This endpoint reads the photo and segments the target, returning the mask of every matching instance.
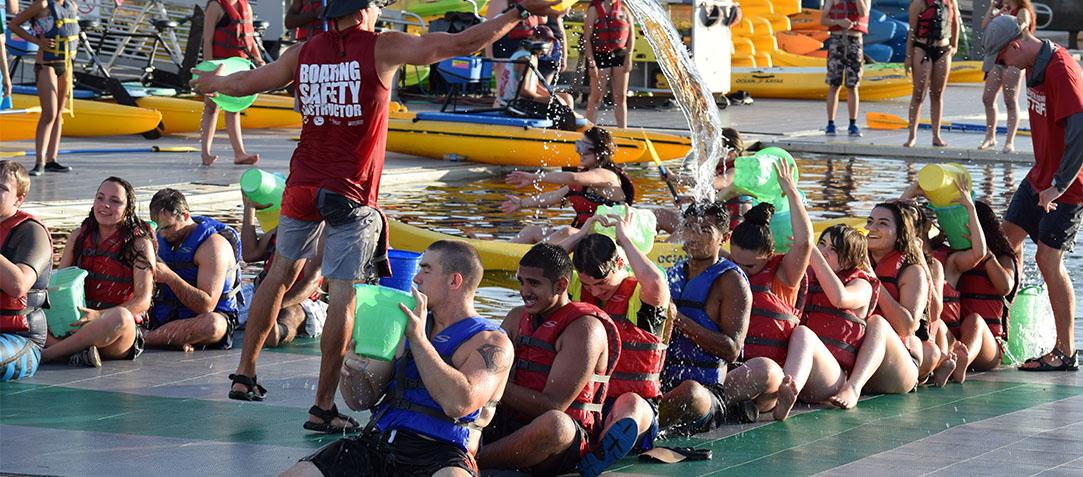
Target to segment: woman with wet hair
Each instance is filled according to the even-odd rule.
[[[922,263],[926,270],[929,283],[929,294],[927,306],[915,335],[921,340],[922,356],[919,368],[919,381],[924,382],[929,381],[939,387],[945,384],[956,367],[957,358],[947,338],[947,330],[943,322],[944,318],[958,317],[959,307],[959,294],[952,284],[945,280],[946,245],[946,236],[942,233],[934,234],[937,217],[930,208],[921,206],[915,201],[905,197],[917,189],[915,185],[908,188],[899,202],[904,211],[909,211],[916,219],[917,235],[921,243]]]
[[[68,358],[70,364],[100,367],[102,359],[135,359],[143,351],[143,338],[139,326],[150,307],[153,290],[153,272],[157,254],[151,226],[136,216],[134,187],[123,179],[109,176],[98,188],[90,214],[77,229],[70,234],[60,261],[60,267],[78,266],[89,273],[85,283],[86,308],[81,309],[82,318],[71,325],[72,335],[54,336],[55,330],[50,330],[42,357],[44,361]]]
[[[727,374],[724,401],[727,408],[748,400],[754,401],[761,412],[775,408],[780,386],[784,384],[783,365],[787,363],[788,342],[798,323],[807,286],[806,274],[812,249],[812,225],[793,180],[789,163],[779,160],[775,165],[779,184],[788,201],[794,238],[790,249],[786,254],[775,254],[775,237],[771,234],[770,223],[775,210],[771,204],[761,203],[747,212],[742,223],[735,228],[731,237],[729,258],[747,275],[752,295],[751,312],[743,349],[745,363]]]
[[[1001,344],[1007,337],[1010,303],[1019,286],[1018,257],[1001,230],[998,216],[986,202],[970,202],[969,197],[964,197],[963,205],[968,207],[972,245],[970,249],[946,252],[945,279],[959,292],[959,311],[953,316],[944,318],[949,339],[958,358],[958,365],[950,377],[954,382],[964,383],[968,370],[985,371],[996,368],[1001,360]]]
[[[574,143],[580,158],[579,170],[574,172],[560,171],[535,173],[519,171],[511,172],[506,179],[507,183],[519,188],[530,187],[543,183],[560,185],[558,189],[528,197],[510,196],[499,206],[504,213],[513,213],[526,208],[541,208],[567,201],[575,211],[575,218],[570,226],[546,227],[535,225],[526,226],[511,242],[516,243],[536,243],[544,241],[557,243],[574,234],[592,216],[600,205],[632,204],[635,197],[634,185],[625,173],[613,160],[616,146],[610,133],[601,127],[593,127],[585,131],[584,137]]]
[[[802,325],[794,330],[788,342],[788,351],[783,370],[784,374],[774,415],[776,420],[785,420],[797,399],[814,404],[824,402],[841,391],[855,362],[858,351],[865,343],[866,321],[876,306],[879,284],[868,262],[866,238],[856,229],[844,223],[824,229],[817,247],[812,249],[808,292],[803,309]],[[872,341],[868,346],[881,346],[880,342]]]
[[[924,267],[920,240],[917,235],[918,215],[915,208],[894,201],[877,204],[872,211],[866,225],[869,258],[877,278],[880,282],[876,311],[867,321],[863,344],[857,353],[855,363],[841,391],[828,400],[834,405],[843,408],[853,408],[864,390],[888,394],[906,393],[914,389],[918,382],[918,370],[922,357],[922,343],[915,335],[927,306],[929,291],[928,270]]]

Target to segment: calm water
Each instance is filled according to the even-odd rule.
[[[499,211],[499,204],[509,194],[526,194],[528,190],[517,190],[503,183],[503,177],[496,176],[471,182],[430,186],[407,193],[386,194],[381,200],[388,215],[409,223],[456,236],[484,239],[506,239],[513,236],[527,223],[562,225],[570,223],[573,216],[570,207],[505,215]],[[924,163],[882,159],[804,156],[797,158],[801,175],[799,186],[808,197],[810,214],[814,220],[847,216],[865,217],[876,203],[899,196],[906,185],[913,182]],[[991,202],[996,210],[1004,210],[1014,189],[1026,174],[1027,165],[1004,163],[967,166],[973,177],[977,198]],[[489,272],[479,294],[479,311],[488,317],[502,318],[508,309],[520,303],[513,278],[510,274]],[[634,165],[627,169],[637,188],[638,204],[668,205],[672,200],[654,167]],[[1077,301],[1083,304],[1083,256],[1078,251],[1067,258],[1067,268],[1077,286]],[[1027,242],[1025,283],[1039,283],[1041,279],[1033,262],[1034,246]],[[239,227],[240,204],[228,210],[200,211]],[[54,227],[58,256],[69,229]],[[1077,341],[1083,341],[1083,319],[1077,319]]]

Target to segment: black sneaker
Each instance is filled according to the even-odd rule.
[[[44,170],[50,172],[69,172],[73,169],[69,166],[62,165],[58,162],[49,162],[44,165]]]
[[[78,367],[82,366],[100,368],[102,365],[102,361],[100,355],[96,346],[90,346],[90,347],[74,354],[69,357],[69,365]]]
[[[38,164],[27,173],[31,176],[41,176],[44,172],[46,167],[42,164]]]

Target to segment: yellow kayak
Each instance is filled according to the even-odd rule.
[[[516,271],[518,266],[519,259],[533,246],[528,244],[520,244],[499,240],[480,240],[453,236],[406,224],[399,221],[389,219],[389,229],[391,248],[420,252],[434,242],[441,240],[458,240],[467,242],[478,250],[483,266],[487,270]],[[680,244],[667,242],[656,242],[648,255],[655,263],[668,269],[686,256]],[[857,227],[863,225],[865,220],[857,218],[841,218],[813,222],[814,237],[818,237],[823,230],[832,225],[844,223]]]
[[[949,73],[948,83],[983,83],[985,80],[985,75],[982,69],[982,61],[953,61]]]
[[[142,108],[89,100],[74,99],[74,117],[65,113],[63,117],[63,135],[73,137],[96,137],[140,134],[155,129],[161,120],[161,115],[158,111]],[[12,94],[13,108],[22,109],[39,106],[39,100],[36,96]],[[35,124],[39,116],[35,114],[34,119]]]
[[[35,107],[23,109],[13,109],[0,111],[0,141],[13,141],[31,139],[35,136],[37,124],[40,116],[40,107],[34,106]]]
[[[981,61],[953,61],[949,74],[949,83],[984,83],[984,74]],[[778,50],[770,53],[774,65],[782,67],[811,67],[826,68],[826,58],[815,57]],[[901,63],[883,63],[885,64],[870,65],[866,66],[867,70],[871,68],[902,68]],[[864,94],[864,82],[861,89]],[[794,32],[785,32],[789,35]]]
[[[813,67],[778,67],[774,68],[734,68],[731,77],[731,90],[745,90],[754,97],[823,100],[827,91],[824,69]],[[860,92],[862,100],[879,100],[907,96],[912,93],[911,79],[904,73],[902,68],[887,67],[874,69],[868,68],[863,75]]]
[[[487,164],[526,167],[575,167],[580,162],[573,143],[583,135],[577,132],[517,126],[428,120],[416,120],[412,112],[391,113],[388,128],[387,151],[437,159],[452,155],[465,160]],[[611,128],[617,148],[615,161],[619,163],[644,162],[652,160],[645,150],[642,130]],[[676,135],[648,132],[649,137],[662,160],[684,158],[691,146],[690,139]]]
[[[201,129],[200,125],[204,103],[200,97],[189,97],[185,98],[156,96],[146,96],[135,100],[140,107],[157,110],[162,113],[162,133],[167,134],[197,132]],[[259,94],[252,106],[240,113],[242,129],[286,128],[301,127],[301,115],[293,110],[293,98],[286,96]],[[224,114],[220,111],[216,129],[221,130],[225,127]]]

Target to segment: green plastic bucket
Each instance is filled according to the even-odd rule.
[[[70,325],[82,317],[78,307],[85,307],[85,295],[84,282],[89,272],[77,267],[68,267],[56,271],[51,275],[48,290],[48,296],[50,307],[45,310],[48,326],[51,334],[58,337],[66,336],[72,332]]]
[[[393,359],[399,343],[404,335],[407,318],[406,314],[400,309],[399,304],[405,304],[412,309],[417,303],[411,294],[387,287],[363,284],[355,285],[356,300],[353,338],[355,342],[355,352],[360,355],[382,360],[389,361]]]
[[[195,67],[196,70],[206,72],[213,72],[220,64],[223,68],[219,74],[223,76],[229,75],[233,73],[255,69],[255,65],[246,59],[238,57],[231,57],[219,60],[210,60],[199,63]],[[242,97],[234,97],[221,94],[217,94],[210,99],[226,112],[239,112],[245,110],[255,102],[256,98],[255,94]]]
[[[1033,285],[1022,288],[1016,295],[1011,305],[1008,334],[1008,340],[1005,344],[1002,359],[1003,363],[1011,365],[1020,364],[1026,359],[1040,355],[1043,351],[1045,346],[1053,342],[1055,327],[1052,317],[1052,313],[1045,290],[1041,285]]]
[[[962,250],[970,248],[973,245],[970,239],[969,216],[966,210],[962,205],[958,204],[946,207],[937,207],[933,206],[932,208],[937,217],[938,225],[947,238],[950,248],[957,250]]]
[[[632,206],[631,227],[625,232],[636,248],[648,255],[653,247],[656,231],[657,217],[647,209],[637,209]],[[597,207],[595,214],[600,216],[611,215],[622,217],[627,213],[628,206],[621,204],[612,206],[602,205]],[[615,232],[615,226],[606,227],[595,222],[593,232],[608,236],[616,242]]]
[[[785,204],[786,202],[777,178],[773,165],[779,161],[785,161],[790,164],[793,175],[794,183],[798,178],[798,170],[792,156],[786,150],[776,147],[769,147],[759,151],[752,156],[743,156],[736,158],[733,183],[735,187],[755,197],[761,202],[769,202],[775,204]]]
[[[793,231],[792,227],[791,214],[789,210],[777,211],[773,214],[769,225],[774,243],[774,247],[775,253],[783,254],[788,252],[792,246],[792,241]]]
[[[253,201],[260,204],[271,204],[269,208],[257,210],[255,214],[263,232],[269,232],[277,226],[280,215],[282,198],[285,186],[285,178],[278,174],[271,173],[258,168],[252,168],[244,172],[240,179],[240,187],[243,194]]]

